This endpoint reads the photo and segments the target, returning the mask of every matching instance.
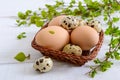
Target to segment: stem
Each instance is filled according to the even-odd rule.
[[[118,4],[119,5],[120,5],[120,1],[116,0],[115,0]]]
[[[108,5],[108,10],[107,14],[108,18],[108,21],[112,27],[114,27],[116,26],[113,26],[112,17],[111,19],[110,10],[111,6],[109,5],[110,3]],[[112,45],[113,44],[109,43],[109,48],[108,53],[110,54],[116,51],[119,46],[120,46],[120,41],[114,49],[112,49]],[[95,67],[91,67],[91,70],[87,73],[91,74],[93,70],[94,71],[95,70],[96,71],[99,67],[100,69],[101,64],[100,64]],[[109,61],[107,60],[111,57],[110,56],[106,56],[104,60],[102,61],[101,62],[101,63],[105,61]],[[110,34],[111,38],[110,42],[112,42],[114,37],[112,33],[111,36]]]
[[[108,5],[108,10],[107,14],[108,18],[108,23],[109,21],[112,26],[112,20],[110,14],[110,4],[109,6],[110,2]],[[110,55],[112,48],[112,46],[109,42],[109,52],[108,52]],[[110,56],[106,56],[106,59],[103,61],[107,61],[108,60]],[[111,36],[110,43],[113,39],[113,34],[111,34]]]
[[[120,42],[119,42],[112,52],[116,51],[119,46],[120,46]]]
[[[27,59],[30,59],[30,54],[27,55],[29,56],[26,56]]]
[[[95,67],[93,67],[95,68],[91,67],[92,71],[91,69],[87,74],[89,74],[93,71],[98,69],[100,66],[101,65]]]

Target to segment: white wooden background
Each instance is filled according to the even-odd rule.
[[[86,74],[89,70],[89,66],[93,65],[93,62],[91,61],[87,63],[83,66],[81,67],[77,67],[63,62],[59,62],[54,60],[54,66],[52,70],[50,72],[41,74],[42,73],[37,73],[33,68],[33,63],[35,60],[36,59],[42,56],[39,51],[34,50],[31,46],[31,42],[34,36],[39,29],[40,28],[38,28],[34,26],[28,27],[24,26],[20,27],[17,27],[15,23],[16,18],[10,16],[16,16],[18,11],[24,11],[28,9],[33,10],[37,10],[38,7],[44,7],[44,4],[48,3],[49,4],[54,4],[54,1],[56,0],[0,0],[0,80],[120,80],[120,62],[118,61],[119,62],[113,61],[115,62],[113,66],[107,72],[103,73],[101,72],[93,79],[87,76]],[[20,51],[22,51],[26,53],[26,55],[29,54],[31,54],[31,59],[26,61],[22,63],[16,61],[13,57]],[[108,48],[107,44],[108,45],[109,38],[107,35],[104,40],[104,42],[102,48],[97,57],[102,58],[104,58],[104,54],[107,50]],[[24,30],[27,34],[27,38],[21,40],[17,40],[16,37],[19,33],[23,32]],[[102,23],[104,31],[106,27],[105,23],[101,20],[101,16],[97,19],[100,20]],[[71,0],[66,0],[64,1],[68,2]],[[117,14],[117,16],[120,16],[120,14]],[[119,24],[120,26],[120,23],[118,23]],[[114,14],[113,16],[115,16]]]

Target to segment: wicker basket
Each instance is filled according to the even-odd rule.
[[[81,56],[77,56],[73,54],[68,54],[64,52],[57,50],[52,50],[41,46],[37,45],[35,41],[35,36],[31,44],[33,48],[41,52],[43,55],[48,56],[55,59],[66,62],[72,63],[79,66],[84,65],[87,61],[91,60],[96,57],[100,49],[103,42],[104,34],[103,29],[99,34],[99,41],[95,47],[91,50],[87,51],[83,51]],[[42,29],[46,27],[47,27],[48,24],[47,24],[43,26]],[[41,29],[38,31],[39,32]]]

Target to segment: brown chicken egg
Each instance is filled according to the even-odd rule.
[[[41,46],[51,49],[56,50],[61,50],[68,42],[69,44],[69,34],[64,28],[57,26],[51,26],[43,29],[39,32],[37,34],[35,38],[36,45],[37,43],[40,47]]]
[[[62,19],[63,18],[67,15],[60,15],[62,16],[58,16],[54,18],[49,22],[48,26],[60,26],[60,22]]]
[[[99,39],[99,34],[96,32],[98,31],[96,31],[92,28],[88,26],[82,26],[78,27],[72,31],[71,36],[71,41],[72,43],[80,46],[82,50],[90,50],[92,48],[98,43]]]

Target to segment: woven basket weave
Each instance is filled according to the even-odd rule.
[[[81,56],[79,56],[72,54],[68,54],[64,52],[56,50],[52,50],[41,46],[37,45],[35,41],[35,36],[31,44],[33,48],[41,52],[43,55],[48,56],[55,59],[66,62],[72,63],[79,66],[84,65],[87,61],[91,60],[96,57],[100,49],[103,42],[104,34],[103,29],[99,34],[99,41],[95,47],[91,50],[87,51],[83,51]],[[48,24],[47,24],[43,26],[42,29],[48,26]],[[41,29],[38,31],[39,32]]]

